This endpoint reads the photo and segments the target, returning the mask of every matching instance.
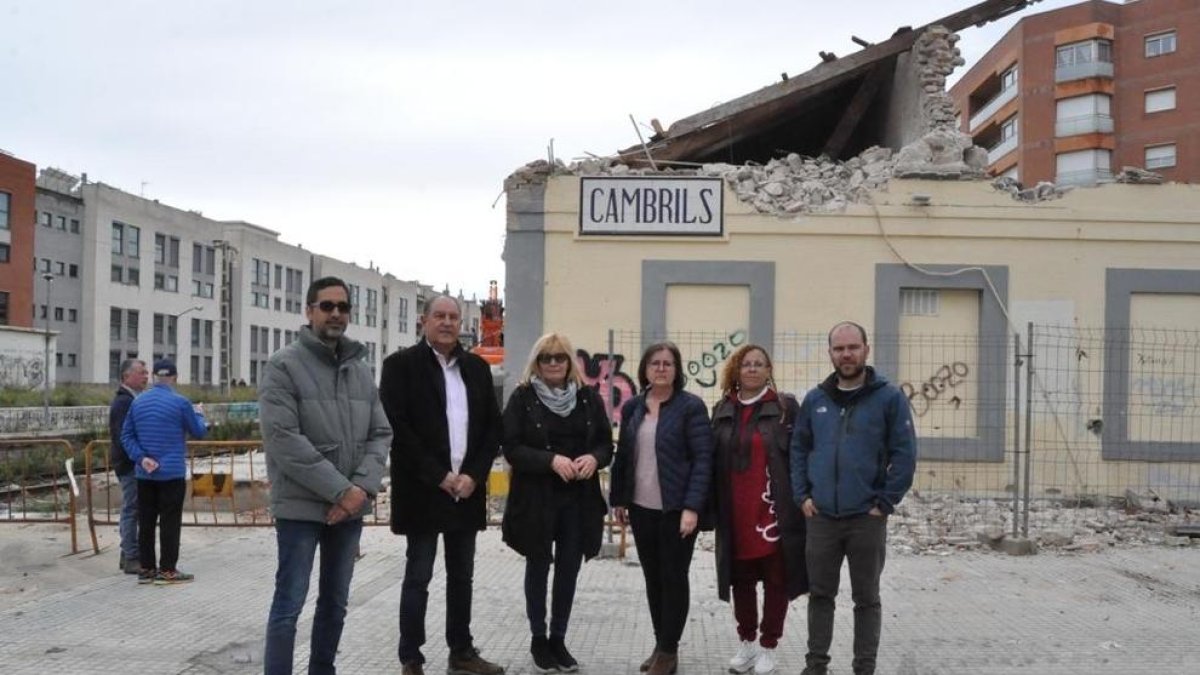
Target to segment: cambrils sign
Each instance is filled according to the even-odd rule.
[[[723,232],[723,200],[722,179],[693,177],[637,177],[581,177],[580,235],[656,235],[721,236]]]

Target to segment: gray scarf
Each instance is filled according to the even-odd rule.
[[[570,415],[575,408],[577,397],[577,384],[572,380],[568,379],[566,388],[551,388],[535,375],[531,379],[531,383],[540,401],[549,409],[556,414],[564,418]]]

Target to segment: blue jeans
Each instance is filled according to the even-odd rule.
[[[401,664],[424,663],[425,659],[420,649],[426,641],[425,618],[428,601],[428,587],[432,577],[437,548],[438,533],[409,533],[407,537],[405,574],[402,585],[399,613],[400,635],[398,654]],[[446,587],[446,619],[445,636],[451,655],[464,654],[474,646],[470,630],[473,574],[476,534],[475,530],[443,532],[445,553]]]
[[[122,501],[119,520],[120,550],[122,557],[131,561],[139,561],[138,532],[138,501],[137,497],[138,489],[136,475],[132,473],[118,476],[122,494]]]
[[[310,675],[331,675],[337,672],[334,663],[343,629],[356,553],[362,529],[362,519],[345,521],[331,526],[316,522],[278,519],[276,523],[278,558],[274,595],[267,626],[264,659],[264,674],[269,675],[291,675],[297,619],[305,604],[317,545],[321,550],[317,604],[313,618],[309,666]]]

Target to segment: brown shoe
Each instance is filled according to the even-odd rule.
[[[650,666],[647,675],[675,675],[678,665],[678,659],[677,654],[672,654],[659,651]]]
[[[419,663],[408,663],[402,665],[401,675],[424,675],[423,665]]]
[[[650,668],[658,654],[657,646],[652,652],[651,655],[640,664],[639,669],[642,672],[647,672]]]
[[[472,648],[458,654],[453,654],[449,657],[447,675],[501,675],[505,672],[504,668],[482,658],[477,649]]]

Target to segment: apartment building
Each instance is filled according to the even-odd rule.
[[[990,172],[1012,177],[1029,186],[1041,181],[1088,186],[1109,180],[1125,166],[1141,167],[1162,173],[1166,179],[1181,182],[1200,182],[1200,109],[1182,104],[1200,90],[1200,4],[1194,0],[1133,0],[1120,4],[1103,0],[1089,1],[1023,18],[982,57],[949,91],[958,109],[960,128],[988,150]]]
[[[0,326],[34,327],[35,306],[33,276],[35,189],[36,167],[32,164],[0,151]]]

